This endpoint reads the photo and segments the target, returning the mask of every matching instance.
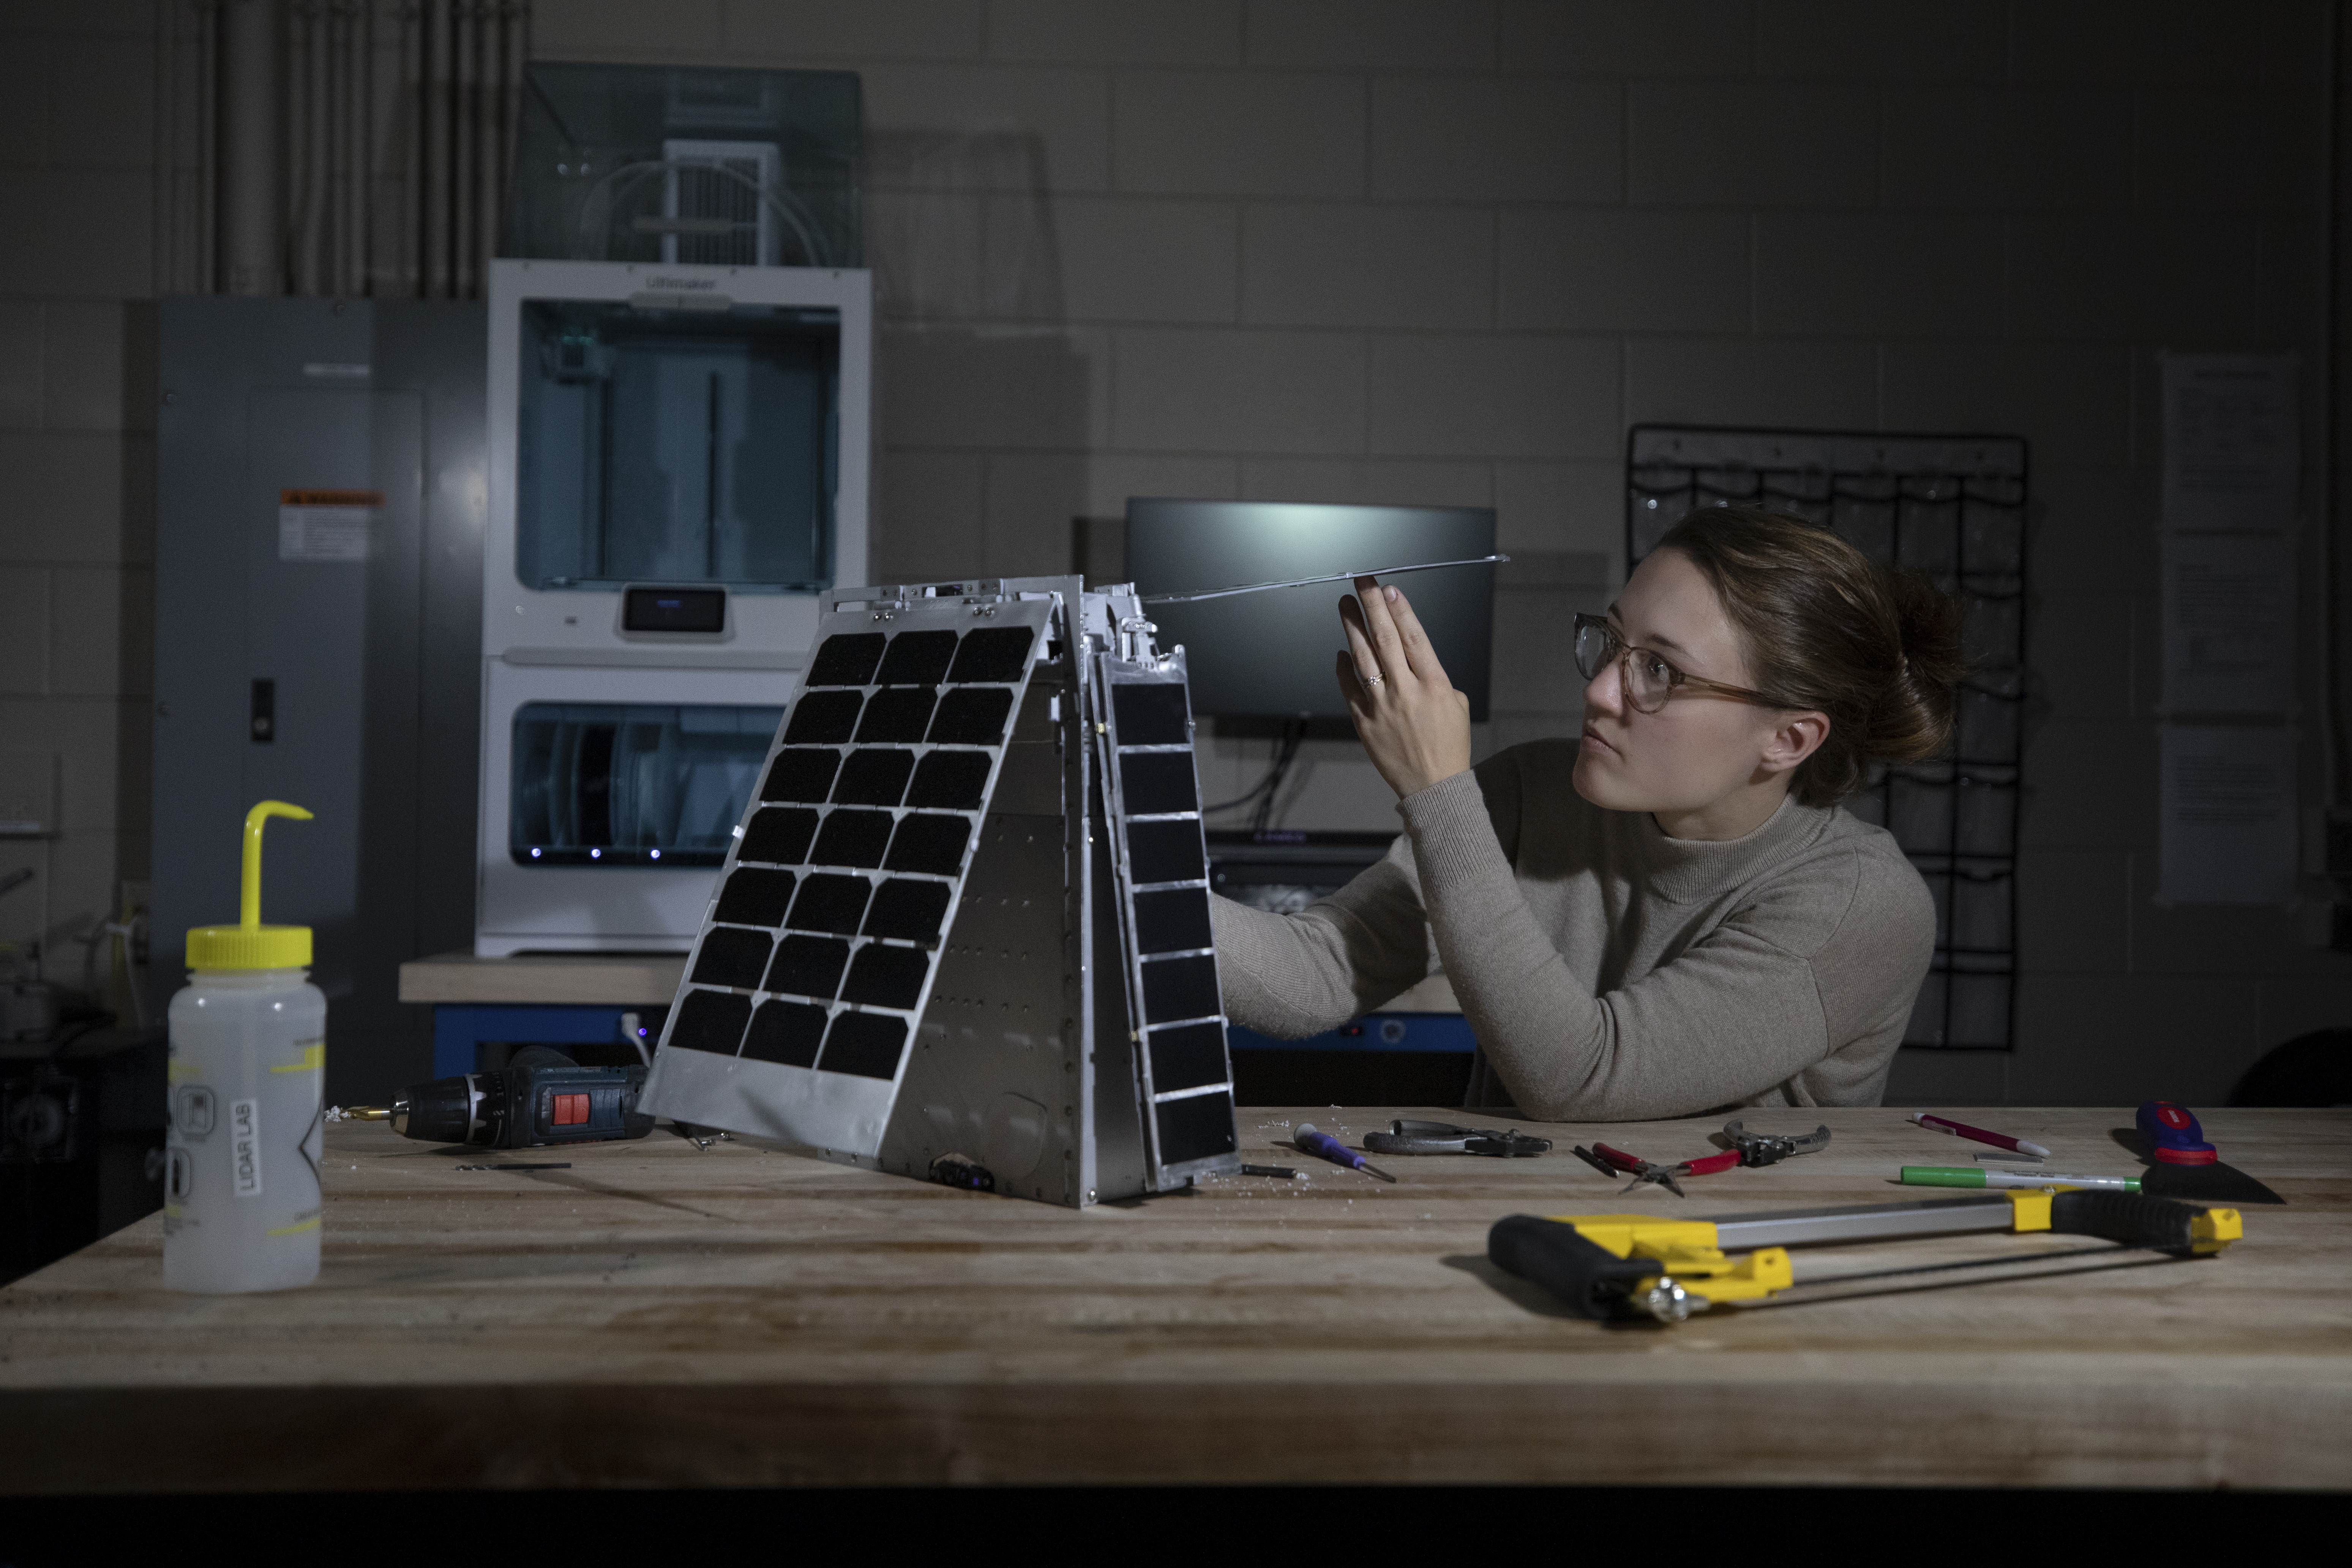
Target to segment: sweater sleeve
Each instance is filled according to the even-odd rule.
[[[1523,1112],[1547,1120],[1645,1119],[1690,1114],[1756,1097],[1824,1058],[1833,1047],[1812,956],[1849,921],[1861,869],[1853,854],[1824,856],[1766,887],[1666,963],[1623,987],[1596,997],[1576,978],[1527,902],[1489,817],[1486,791],[1503,784],[1485,771],[1442,781],[1400,803],[1413,846],[1420,890],[1439,956],[1492,1067]]]
[[[1434,961],[1407,843],[1402,837],[1388,856],[1334,894],[1295,914],[1274,914],[1213,895],[1212,925],[1226,1011],[1232,1021],[1279,1038],[1298,1038],[1328,1031],[1380,1005],[1431,973]]]

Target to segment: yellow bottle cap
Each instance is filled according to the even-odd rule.
[[[252,807],[245,820],[241,871],[240,922],[236,925],[192,928],[186,935],[185,963],[190,970],[236,970],[309,967],[312,957],[312,929],[301,926],[265,926],[260,923],[260,859],[264,822],[273,816],[310,821],[313,814],[297,805],[268,799]]]

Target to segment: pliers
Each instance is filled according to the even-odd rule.
[[[1517,1133],[1516,1129],[1504,1131],[1462,1127],[1441,1122],[1395,1119],[1391,1132],[1373,1132],[1363,1137],[1363,1147],[1370,1152],[1392,1154],[1471,1153],[1501,1157],[1534,1157],[1552,1147],[1549,1140]]]
[[[1678,1196],[1686,1196],[1680,1185],[1678,1177],[1717,1173],[1740,1164],[1742,1156],[1736,1148],[1712,1155],[1663,1166],[1598,1142],[1590,1151],[1579,1145],[1572,1152],[1605,1174],[1632,1173],[1635,1178],[1620,1193],[1630,1193],[1642,1184],[1654,1183],[1664,1186]]]
[[[1738,1163],[1748,1166],[1769,1165],[1790,1156],[1818,1151],[1831,1140],[1831,1131],[1824,1123],[1812,1133],[1801,1135],[1770,1135],[1746,1131],[1741,1121],[1735,1120],[1725,1124],[1723,1135],[1739,1157]]]

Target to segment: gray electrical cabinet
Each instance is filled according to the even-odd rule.
[[[151,990],[160,1006],[182,982],[185,930],[237,919],[240,820],[253,802],[276,797],[312,810],[314,821],[279,825],[265,852],[263,920],[315,928],[314,981],[330,999],[326,1093],[331,1101],[377,1100],[431,1072],[430,1016],[397,1004],[397,966],[408,959],[470,945],[473,934],[483,521],[486,495],[486,316],[481,304],[205,297],[165,300],[161,306]]]

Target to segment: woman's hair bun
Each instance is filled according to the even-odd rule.
[[[1828,529],[1792,514],[1757,507],[1702,507],[1675,524],[1657,548],[1677,550],[1707,577],[1745,644],[1756,689],[1790,708],[1820,710],[1831,719],[1831,733],[1798,770],[1791,788],[1803,805],[1832,805],[1863,788],[1872,764],[1921,762],[1945,750],[1954,729],[1958,686],[1969,671],[1963,647],[1966,603],[1916,571],[1884,566]]]

